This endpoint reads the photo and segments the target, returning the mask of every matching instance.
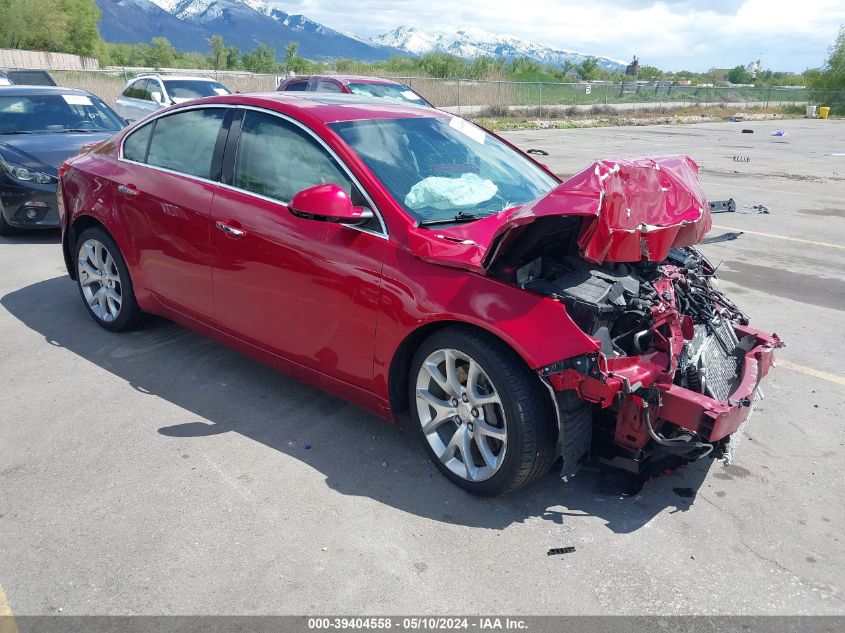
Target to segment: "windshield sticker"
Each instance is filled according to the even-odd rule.
[[[228,90],[224,88],[220,87],[222,88],[213,88],[213,91],[218,95],[225,95],[229,94]]]
[[[406,90],[401,92],[402,97],[403,97],[408,100],[412,100],[415,101],[419,99],[418,95],[412,91],[410,90]]]
[[[453,128],[479,144],[484,145],[486,138],[486,133],[481,129],[469,122],[459,117],[453,117],[450,121],[449,125]]]
[[[61,95],[68,105],[73,105],[94,106],[90,98],[86,96],[82,95],[66,94]]]

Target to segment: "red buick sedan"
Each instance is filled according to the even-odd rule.
[[[464,120],[433,109],[342,95],[276,93],[211,97],[162,110],[62,165],[58,195],[66,265],[92,318],[107,330],[122,331],[138,325],[144,312],[168,317],[392,420],[408,411],[432,460],[447,477],[473,493],[491,495],[514,489],[542,476],[557,459],[568,474],[587,456],[644,477],[667,462],[725,454],[759,396],[758,384],[771,365],[777,337],[750,328],[744,314],[712,284],[713,267],[692,247],[710,227],[710,213],[692,159],[678,157],[598,162],[564,182],[505,141]]]

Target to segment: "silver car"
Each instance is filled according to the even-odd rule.
[[[230,90],[217,81],[206,77],[151,74],[140,75],[126,84],[123,91],[116,99],[115,110],[129,122],[143,118],[149,114],[170,105],[194,99],[210,96],[230,94]]]

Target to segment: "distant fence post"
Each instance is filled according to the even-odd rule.
[[[462,113],[462,109],[461,88],[461,79],[457,77],[457,91],[458,111],[459,117]]]
[[[608,94],[610,83],[608,82],[609,83],[605,83],[605,94],[604,101],[606,108],[608,105]]]
[[[543,113],[543,84],[542,82],[538,82],[539,92],[539,116],[542,117]]]

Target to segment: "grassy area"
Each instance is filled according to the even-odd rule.
[[[495,131],[575,128],[711,122],[725,120],[736,115],[749,120],[799,118],[804,115],[804,106],[782,106],[774,108],[756,107],[738,109],[719,106],[693,106],[675,109],[667,112],[658,108],[619,112],[610,107],[596,106],[587,111],[573,109],[554,109],[542,110],[538,109],[522,112],[516,117],[512,112],[495,117],[489,111],[471,118],[484,127]]]

